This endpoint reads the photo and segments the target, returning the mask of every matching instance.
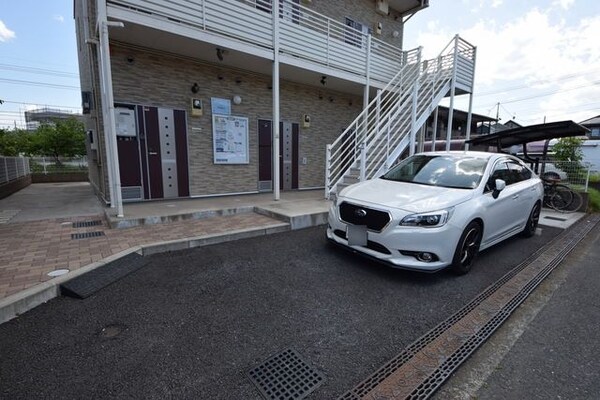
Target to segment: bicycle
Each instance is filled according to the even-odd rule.
[[[583,202],[582,196],[576,191],[572,190],[569,186],[558,183],[561,179],[547,177],[542,179],[544,192],[543,204],[557,211],[564,212],[574,212],[580,209]]]

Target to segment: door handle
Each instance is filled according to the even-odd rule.
[[[150,151],[150,152],[147,153],[150,155],[156,155],[159,153],[155,152]]]

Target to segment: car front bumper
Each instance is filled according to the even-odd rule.
[[[454,225],[450,221],[441,227],[431,228],[399,226],[399,222],[404,216],[394,215],[392,212],[392,219],[381,232],[367,231],[367,246],[348,245],[347,234],[348,224],[340,219],[337,207],[333,205],[329,208],[327,238],[334,243],[345,247],[350,250],[355,251],[385,263],[393,267],[428,272],[434,272],[444,268],[451,264],[459,237],[462,233],[461,228]],[[423,252],[435,254],[436,260],[428,262],[419,260],[416,255]]]

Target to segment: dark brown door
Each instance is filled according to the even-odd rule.
[[[258,160],[259,166],[258,189],[260,191],[269,191],[273,190],[272,177],[272,124],[270,120],[258,120],[258,141],[259,149]]]
[[[151,199],[183,197],[189,196],[189,181],[187,143],[186,118],[185,111],[145,106],[138,106],[138,119],[142,173],[142,179],[144,187],[144,199]]]
[[[160,143],[159,128],[158,109],[155,107],[142,106],[143,112],[145,131],[145,142],[146,154],[141,155],[146,158],[147,170],[147,177],[149,189],[149,199],[159,199],[164,197],[163,187],[162,166]]]

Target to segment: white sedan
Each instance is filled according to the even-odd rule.
[[[541,180],[518,158],[505,154],[477,152],[434,152],[416,154],[404,160],[381,177],[354,184],[342,190],[329,210],[327,236],[330,241],[395,267],[433,272],[449,266],[458,274],[464,274],[470,270],[479,251],[519,233],[526,237],[534,236],[537,227],[543,198],[543,186]]]

